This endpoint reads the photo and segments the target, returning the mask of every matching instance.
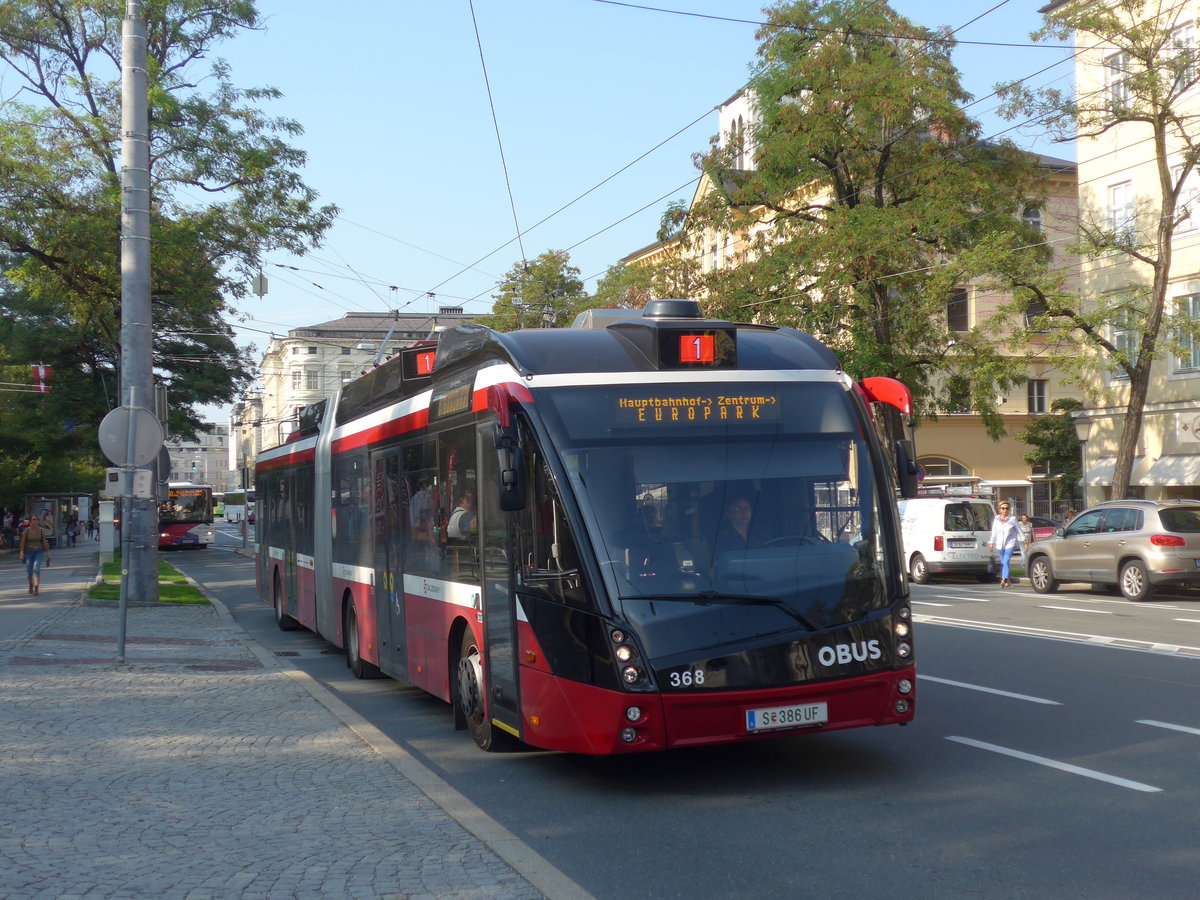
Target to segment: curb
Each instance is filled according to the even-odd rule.
[[[337,718],[368,747],[417,788],[452,819],[480,841],[549,900],[596,900],[593,896],[459,792],[309,675],[269,652],[238,624],[223,602],[213,596],[189,576],[182,574],[209,600],[222,622],[246,647],[265,668],[281,671],[300,686],[317,702]]]

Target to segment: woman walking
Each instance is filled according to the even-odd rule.
[[[1017,520],[1010,514],[1011,510],[1010,505],[1006,500],[999,505],[999,511],[993,522],[989,543],[989,551],[998,551],[1001,563],[1001,588],[1007,588],[1010,584],[1010,562],[1014,551],[1018,545],[1019,535]]]
[[[29,584],[29,594],[37,596],[40,583],[40,571],[44,556],[47,566],[50,561],[48,535],[37,516],[31,514],[28,527],[22,532],[19,546],[20,560],[26,565]]]

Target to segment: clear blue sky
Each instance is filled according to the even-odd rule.
[[[305,178],[343,213],[322,247],[304,259],[269,257],[270,293],[240,305],[250,318],[242,335],[262,351],[268,336],[361,310],[432,311],[453,303],[478,314],[490,310],[495,282],[520,259],[513,206],[526,258],[567,248],[590,288],[610,264],[654,240],[660,216],[670,199],[689,199],[696,174],[691,155],[705,150],[718,125],[714,108],[744,85],[758,45],[754,37],[764,4],[755,0],[647,0],[644,5],[694,14],[683,15],[588,0],[474,0],[474,23],[470,0],[380,3],[375,0],[258,0],[267,27],[218,47],[239,86],[277,86],[285,95],[267,111],[297,119],[306,131],[297,142],[310,156]],[[1032,76],[1031,84],[1069,86],[1073,71],[1069,50],[1022,46],[1041,20],[1034,0],[892,0],[892,8],[924,25],[959,28],[955,58],[967,90],[978,99],[969,109],[989,135],[1003,132],[1022,146],[1069,159],[1074,151],[995,118],[994,83]],[[512,202],[495,132],[499,126]],[[495,106],[496,124],[488,103],[488,83]]]

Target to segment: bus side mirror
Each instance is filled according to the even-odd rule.
[[[497,423],[493,426],[494,439],[497,455],[497,466],[499,477],[498,491],[500,509],[506,512],[514,512],[524,509],[526,505],[526,481],[523,454],[515,435],[515,428],[505,429]]]
[[[918,469],[912,442],[908,440],[898,440],[896,444],[896,468],[901,496],[907,498],[915,498],[918,494]]]

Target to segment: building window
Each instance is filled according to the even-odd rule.
[[[1177,314],[1182,321],[1179,331],[1179,344],[1181,351],[1177,359],[1177,370],[1187,371],[1200,369],[1200,338],[1189,333],[1190,328],[1200,328],[1200,294],[1194,294],[1177,298],[1178,310]]]
[[[292,355],[298,355],[300,350],[301,349],[297,346],[292,346],[291,351]]]
[[[1128,107],[1131,96],[1129,85],[1129,75],[1130,61],[1128,55],[1122,51],[1106,57],[1104,61],[1106,90],[1112,108]]]
[[[968,477],[972,474],[967,467],[956,461],[945,457],[932,456],[918,458],[918,463],[925,471],[927,477]]]
[[[1048,413],[1048,382],[1044,379],[1030,379],[1027,384],[1027,410],[1029,414],[1042,415]]]
[[[1173,182],[1180,185],[1176,204],[1175,221],[1177,231],[1191,230],[1200,225],[1200,207],[1196,204],[1200,196],[1200,191],[1197,186],[1198,179],[1195,169],[1188,173],[1187,177],[1183,179],[1183,165],[1178,165],[1171,168],[1171,175]]]
[[[738,169],[744,170],[746,166],[746,150],[745,123],[740,115],[738,117],[738,123],[733,132],[733,139],[737,144],[738,151],[737,164]]]
[[[1039,207],[1028,206],[1023,209],[1022,219],[1025,223],[1035,229],[1039,234],[1043,233],[1044,227],[1043,211]]]
[[[1113,346],[1126,357],[1130,366],[1136,365],[1140,339],[1140,334],[1134,326],[1131,315],[1127,309],[1122,309],[1111,326],[1112,340]],[[1122,378],[1127,377],[1123,369],[1117,371],[1117,377]]]
[[[947,304],[947,323],[949,331],[961,333],[969,331],[969,297],[967,289],[954,289]]]
[[[297,369],[292,371],[291,376],[291,386],[292,390],[299,390],[302,382],[302,371]]]
[[[1135,225],[1134,195],[1131,180],[1109,186],[1108,223],[1110,228],[1117,240],[1128,240],[1132,238]]]
[[[352,370],[348,369],[340,369],[339,374],[341,383],[346,384],[354,379],[354,374]]]
[[[340,350],[341,355],[351,355],[351,348],[347,346],[342,346]]]
[[[1175,72],[1173,88],[1175,93],[1184,92],[1192,86],[1196,76],[1195,62],[1196,46],[1195,27],[1194,23],[1188,23],[1175,28],[1172,32],[1166,52],[1169,64]]]
[[[1041,331],[1046,331],[1046,327],[1040,327],[1037,321],[1039,317],[1046,315],[1047,311],[1047,307],[1044,301],[1035,297],[1027,303],[1024,314],[1026,327],[1032,330]]]
[[[306,378],[305,389],[311,391],[315,391],[320,389],[320,371],[306,371]]]
[[[316,355],[319,349],[315,346],[310,346],[306,348],[309,355]]]
[[[968,414],[972,412],[971,400],[969,391],[966,386],[955,386],[950,388],[948,403],[948,412],[955,414]]]

